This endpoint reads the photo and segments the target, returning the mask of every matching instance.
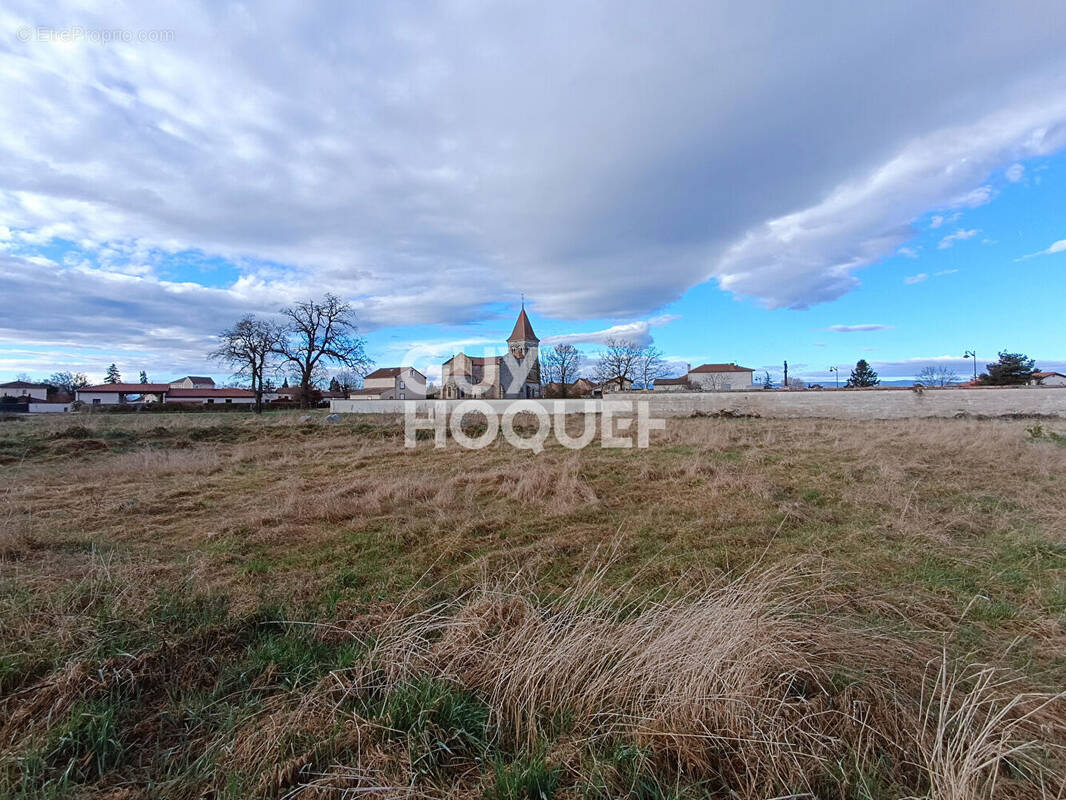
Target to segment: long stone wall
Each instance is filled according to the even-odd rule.
[[[649,401],[652,417],[674,417],[732,412],[771,418],[792,418],[889,419],[925,417],[1040,415],[1066,418],[1066,387],[990,387],[986,388],[904,389],[773,391],[762,390],[696,393],[684,392],[637,392],[609,394],[604,401]],[[426,416],[439,402],[449,412],[462,401],[332,400],[331,410],[338,413],[403,414],[411,406],[419,416]],[[550,413],[554,413],[559,402],[565,413],[600,411],[600,400],[540,400],[531,402],[540,404]],[[505,400],[485,401],[496,411],[502,413],[515,401]]]

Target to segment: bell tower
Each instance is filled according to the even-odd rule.
[[[540,376],[539,369],[539,341],[534,332],[527,316],[523,305],[512,332],[507,340],[510,352],[515,359],[521,362],[531,355],[533,360],[533,365],[526,377],[526,384],[535,384],[539,395]]]

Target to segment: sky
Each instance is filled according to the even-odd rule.
[[[610,336],[658,346],[678,373],[688,364],[732,361],[779,378],[785,359],[792,374],[825,384],[863,357],[886,378],[908,378],[932,363],[971,373],[963,352],[974,349],[980,368],[1001,350],[1028,352],[1044,368],[1066,370],[1066,46],[1066,7],[1059,2],[819,3],[608,2],[166,3],[16,2],[0,6],[0,380],[72,369],[99,381],[111,361],[131,380],[143,368],[154,381],[192,373],[227,378],[225,366],[206,360],[217,333],[248,312],[270,316],[289,303],[333,292],[353,303],[370,355],[380,367],[413,364],[433,378],[449,354],[498,352],[523,301],[544,343],[572,342],[590,355]]]

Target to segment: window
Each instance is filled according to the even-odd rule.
[[[405,393],[401,392],[399,396],[399,399],[404,400],[405,398]]]
[[[225,401],[226,404],[232,403],[232,400],[227,398]]]
[[[212,398],[207,399],[207,404],[214,404],[214,399]]]
[[[91,401],[93,405],[97,405],[101,404],[101,399],[99,398],[95,398]]]
[[[399,387],[400,389],[404,389],[405,388],[405,384],[403,380],[400,380],[399,383]]]

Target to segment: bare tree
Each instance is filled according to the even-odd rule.
[[[339,385],[341,391],[348,392],[359,387],[359,381],[364,377],[352,369],[345,369],[336,373],[335,378]]]
[[[284,332],[278,325],[249,315],[241,319],[231,328],[219,334],[219,346],[209,354],[210,358],[224,362],[234,368],[234,375],[250,380],[251,388],[255,395],[255,413],[262,413],[262,401],[265,377],[270,360],[283,339]]]
[[[73,398],[75,395],[76,391],[88,385],[88,377],[83,373],[64,372],[53,373],[46,382],[49,385]]]
[[[631,341],[611,338],[606,341],[596,366],[596,378],[602,384],[617,382],[619,390],[624,390],[626,382],[631,382],[637,373],[638,357],[642,349]]]
[[[649,345],[639,351],[636,361],[636,373],[640,377],[643,389],[650,389],[653,381],[665,374],[666,366],[662,351],[652,345]]]
[[[959,378],[957,372],[950,367],[942,365],[935,366],[931,365],[925,367],[918,373],[917,378],[918,382],[925,386],[943,387],[952,385],[958,382]]]
[[[568,391],[568,385],[576,379],[578,370],[582,359],[581,353],[572,344],[556,344],[543,358],[544,373],[549,382],[558,382],[560,386],[560,396],[566,398]]]
[[[320,301],[305,301],[281,310],[288,319],[283,336],[274,351],[291,367],[294,376],[299,380],[301,409],[309,407],[310,395],[316,376],[321,374],[327,363],[337,364],[363,375],[373,362],[365,353],[365,341],[356,335],[357,327],[352,306],[329,292]]]

